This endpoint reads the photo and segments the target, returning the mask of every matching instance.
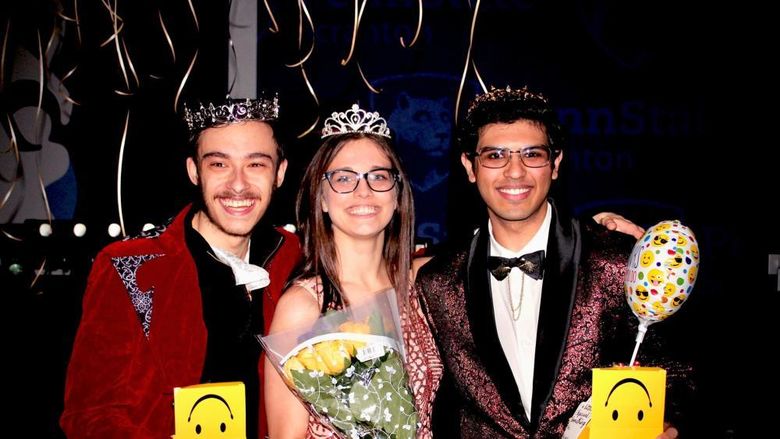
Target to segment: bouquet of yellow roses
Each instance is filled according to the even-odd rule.
[[[372,438],[384,438],[411,439],[417,436],[418,418],[403,361],[404,352],[400,330],[400,321],[394,291],[390,290],[373,296],[371,300],[342,310],[329,312],[307,327],[273,334],[260,339],[270,360],[299,399],[303,401],[311,413],[334,428],[342,437],[351,439]]]

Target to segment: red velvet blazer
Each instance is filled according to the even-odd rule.
[[[141,237],[111,244],[99,253],[92,268],[83,301],[83,314],[74,345],[67,375],[64,410],[60,423],[68,438],[170,438],[174,432],[172,388],[199,383],[204,363],[207,336],[196,268],[184,239],[185,220],[189,207],[178,214],[170,225],[147,233]],[[271,282],[263,296],[263,314],[266,332],[271,321],[276,303],[290,273],[300,257],[300,247],[295,235],[278,228],[280,244],[265,268],[269,271]],[[261,435],[265,434],[263,409],[261,404]],[[262,360],[258,366],[262,384]]]

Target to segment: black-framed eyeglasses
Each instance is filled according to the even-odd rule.
[[[468,154],[471,159],[478,157],[481,165],[488,168],[502,168],[508,164],[512,154],[518,154],[522,163],[527,167],[534,168],[543,167],[549,165],[551,159],[555,157],[558,152],[545,145],[525,147],[519,150],[510,150],[509,148],[489,146]]]
[[[371,190],[375,192],[386,192],[391,190],[399,179],[399,175],[396,170],[388,168],[379,168],[363,173],[359,173],[351,170],[339,169],[327,172],[323,174],[323,179],[327,180],[331,188],[336,192],[340,194],[350,193],[356,190],[361,179],[365,180]]]

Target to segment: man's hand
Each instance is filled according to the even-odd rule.
[[[678,431],[668,423],[664,423],[664,432],[656,438],[659,439],[674,439],[678,438]]]
[[[639,239],[644,233],[644,229],[618,214],[610,212],[602,212],[593,216],[593,218],[596,222],[605,227],[609,230],[616,231],[633,236],[634,238]]]

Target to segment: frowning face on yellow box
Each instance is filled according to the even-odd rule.
[[[174,389],[175,422],[176,428],[175,439],[242,439],[246,439],[245,391],[243,383],[237,382],[204,384]]]
[[[665,389],[665,371],[659,368],[645,367],[615,367],[593,370],[592,418],[590,425],[590,438],[639,439],[653,439],[663,431],[663,424]]]

